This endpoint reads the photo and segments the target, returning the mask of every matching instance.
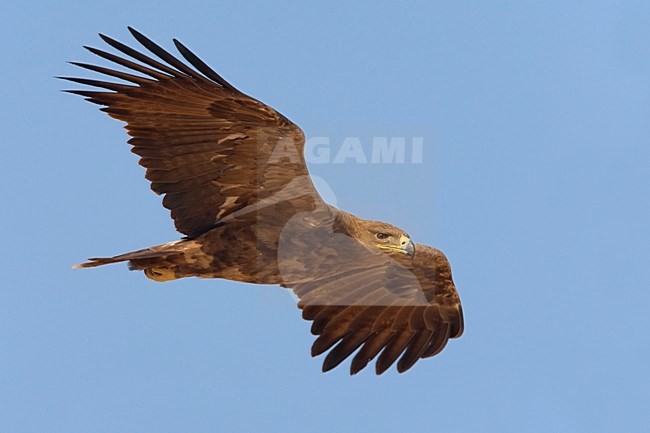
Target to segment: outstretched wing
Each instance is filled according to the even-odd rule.
[[[227,82],[178,41],[173,40],[180,53],[196,70],[179,60],[135,30],[128,28],[135,38],[163,62],[158,61],[106,36],[100,35],[106,43],[137,62],[95,48],[85,47],[92,53],[126,68],[129,73],[94,65],[72,62],[77,66],[128,82],[127,84],[81,78],[61,77],[67,80],[107,90],[72,90],[68,92],[81,95],[91,102],[105,106],[102,110],[115,118],[126,122],[133,152],[141,157],[140,164],[146,168],[146,176],[156,194],[164,194],[163,205],[170,210],[178,231],[191,237],[207,232],[227,216],[251,207],[283,190],[295,179],[300,178],[302,197],[292,200],[292,208],[309,210],[320,199],[309,178],[303,155],[304,135],[300,128],[272,108],[242,93]]]
[[[331,370],[356,351],[350,366],[350,374],[356,374],[378,355],[376,374],[384,373],[399,357],[397,368],[400,373],[412,367],[418,359],[434,356],[442,350],[450,338],[460,337],[463,331],[463,315],[460,300],[453,282],[449,262],[439,249],[417,244],[415,257],[389,255],[364,245],[356,239],[346,234],[337,233],[336,226],[324,224],[307,234],[299,228],[303,225],[325,220],[319,216],[311,220],[306,217],[294,227],[289,223],[283,232],[278,253],[279,270],[285,283],[297,295],[304,319],[313,321],[311,331],[318,336],[312,347],[312,357],[330,350],[323,363],[323,371]],[[293,236],[300,231],[301,236]]]

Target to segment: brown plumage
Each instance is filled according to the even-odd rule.
[[[272,108],[244,94],[224,80],[178,41],[173,40],[180,53],[195,69],[176,58],[130,27],[132,35],[160,60],[148,56],[101,34],[106,43],[132,60],[87,46],[90,52],[130,70],[126,72],[83,63],[73,64],[127,83],[63,77],[100,90],[70,90],[103,107],[110,116],[126,122],[133,153],[137,154],[155,193],[164,195],[163,201],[184,239],[109,258],[95,258],[74,267],[91,267],[126,261],[132,270],[142,270],[151,280],[164,281],[192,276],[266,284],[280,284],[297,294],[304,319],[312,321],[312,333],[318,336],[312,347],[313,357],[328,351],[322,369],[328,371],[354,354],[349,370],[355,375],[377,356],[376,371],[380,375],[396,361],[399,373],[410,369],[417,360],[438,354],[450,338],[458,338],[463,332],[463,313],[447,259],[439,250],[423,245],[414,245],[403,230],[386,223],[361,219],[324,203],[312,184],[303,156],[304,135],[300,128]]]

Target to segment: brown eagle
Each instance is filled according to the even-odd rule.
[[[295,292],[303,318],[312,322],[311,332],[318,337],[311,348],[312,357],[327,352],[322,371],[330,370],[354,353],[350,368],[351,375],[357,373],[376,357],[376,374],[384,373],[398,358],[397,370],[404,373],[419,359],[437,355],[451,338],[458,338],[463,333],[463,313],[447,259],[438,249],[413,243],[406,231],[387,223],[362,219],[324,203],[312,183],[303,156],[305,137],[301,129],[277,111],[233,87],[176,39],[174,44],[190,66],[175,57],[137,31],[129,27],[134,38],[159,59],[157,60],[106,36],[100,38],[124,56],[85,46],[91,53],[126,68],[127,72],[80,62],[71,64],[124,81],[120,82],[64,77],[60,78],[91,86],[94,90],[68,90],[100,105],[110,116],[125,122],[133,150],[138,156],[155,193],[164,195],[163,206],[170,210],[177,230],[185,236],[180,240],[108,258],[92,258],[75,269],[126,261],[131,270],[142,270],[147,277],[159,282],[187,277],[218,278],[260,284],[278,284]]]

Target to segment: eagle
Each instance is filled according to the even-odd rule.
[[[279,285],[294,292],[303,318],[311,322],[311,331],[316,337],[310,352],[312,356],[325,354],[322,371],[329,371],[351,356],[350,374],[356,374],[375,359],[375,374],[382,374],[397,361],[397,371],[405,372],[419,360],[439,354],[450,339],[461,337],[464,327],[463,311],[446,256],[436,248],[414,243],[405,231],[389,223],[363,219],[332,206],[323,201],[311,180],[304,158],[305,135],[297,125],[269,106],[239,91],[176,39],[174,43],[184,62],[129,26],[130,33],[151,55],[137,50],[100,33],[101,39],[119,53],[84,47],[97,56],[120,66],[116,69],[79,62],[70,63],[110,78],[106,80],[71,77],[57,77],[90,87],[90,90],[66,90],[102,107],[109,116],[125,122],[133,152],[139,156],[153,191],[163,196],[162,205],[171,211],[176,230],[185,236],[179,240],[111,257],[91,259],[73,268],[87,268],[127,261],[129,269],[143,271],[147,278],[162,282],[188,277],[217,278],[256,284]]]

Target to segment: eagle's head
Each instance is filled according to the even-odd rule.
[[[364,229],[361,234],[365,243],[373,245],[386,252],[391,253],[404,254],[413,257],[415,253],[415,246],[406,232],[399,228],[387,223],[375,221],[366,221]]]

